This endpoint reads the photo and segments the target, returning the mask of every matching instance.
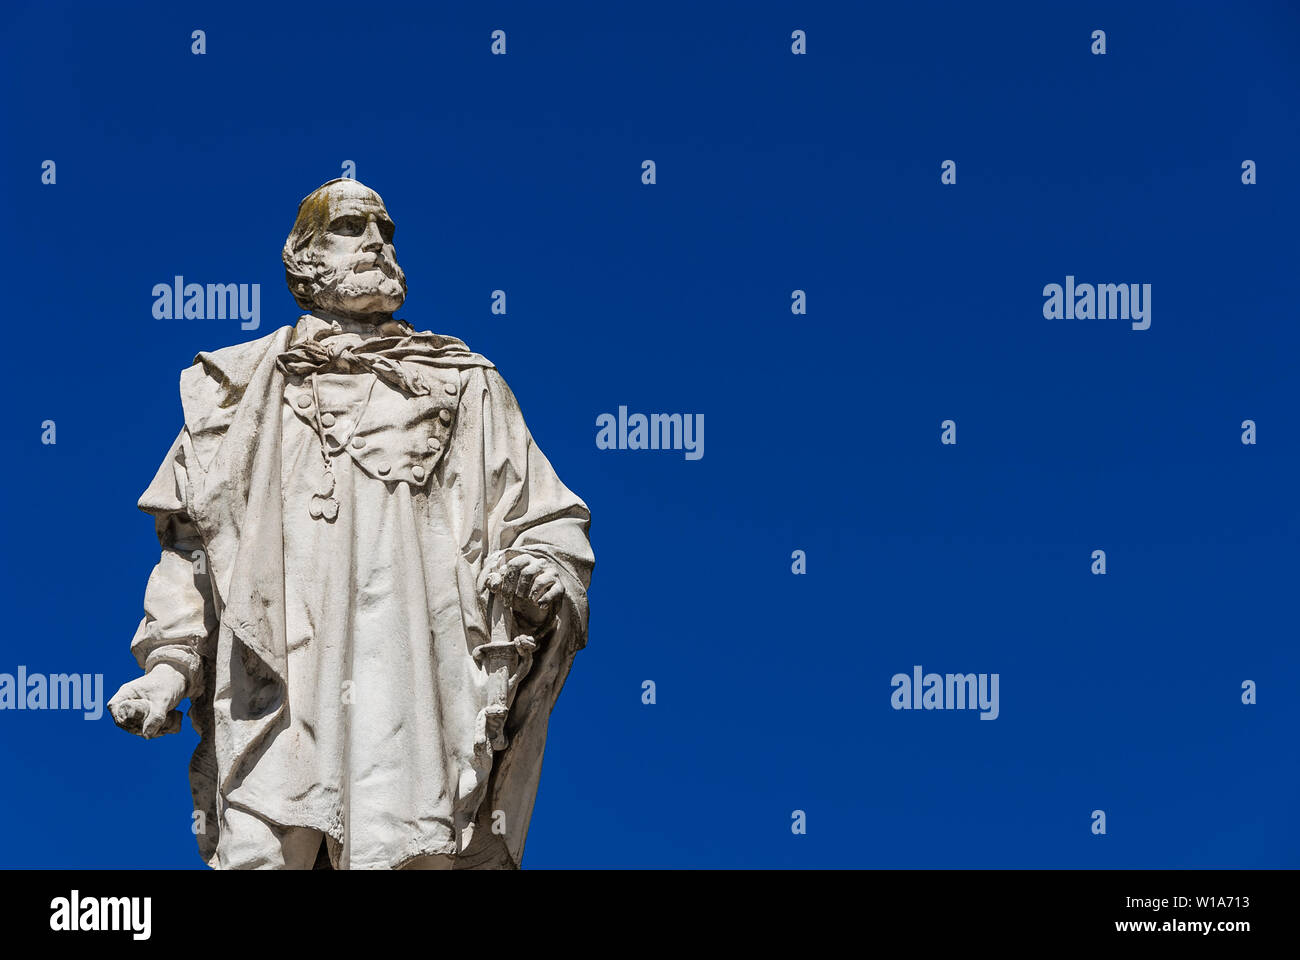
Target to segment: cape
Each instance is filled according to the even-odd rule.
[[[179,383],[186,427],[177,442],[186,473],[185,507],[204,543],[218,626],[204,644],[204,658],[222,657],[229,666],[229,711],[214,711],[216,669],[204,669],[204,690],[191,697],[190,719],[201,738],[189,766],[194,805],[208,827],[197,836],[201,856],[214,867],[221,820],[217,802],[238,778],[287,707],[281,471],[281,414],[286,378],[275,362],[290,345],[296,327],[285,326],[261,339],[198,355]],[[453,435],[441,465],[451,527],[458,540],[460,568],[456,573],[468,643],[476,645],[490,640],[486,611],[476,585],[485,562],[498,551],[533,554],[551,560],[560,571],[565,591],[552,626],[541,636],[531,671],[518,687],[506,723],[509,745],[497,753],[468,847],[457,857],[457,867],[519,867],[537,789],[550,714],[576,654],[586,643],[588,611],[586,592],[594,562],[588,535],[590,516],[585,504],[562,484],[528,432],[514,397],[492,364],[454,338],[420,332],[402,343],[423,363],[469,371]],[[151,513],[154,485],[166,486],[167,462],[138,504]],[[503,836],[492,833],[492,811],[503,811],[509,828]]]

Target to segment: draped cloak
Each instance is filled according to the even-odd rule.
[[[564,592],[551,622],[540,631],[532,668],[517,689],[506,723],[508,747],[488,756],[487,766],[450,787],[459,792],[454,844],[457,867],[519,866],[537,789],[549,716],[577,650],[587,643],[587,590],[594,561],[587,533],[591,518],[585,504],[562,484],[525,425],[516,400],[492,364],[454,338],[425,333],[383,342],[404,372],[423,371],[454,395],[454,426],[442,429],[444,441],[427,474],[387,479],[389,464],[364,459],[367,483],[410,483],[413,495],[431,498],[425,514],[443,526],[453,550],[422,558],[424,579],[440,583],[428,596],[453,596],[453,603],[426,612],[445,646],[449,630],[463,638],[463,656],[490,639],[479,579],[485,563],[497,553],[534,555],[550,561],[559,572]],[[216,624],[196,647],[203,660],[202,689],[192,689],[190,717],[201,738],[189,768],[194,805],[208,828],[198,834],[200,854],[216,867],[222,809],[287,727],[291,637],[287,637],[282,420],[287,395],[302,379],[282,371],[275,361],[292,345],[329,324],[307,314],[298,323],[255,341],[201,354],[180,377],[185,426],[139,506],[158,518],[160,540],[168,517],[182,515],[194,525],[206,556],[208,591]],[[287,523],[324,522],[293,516]]]

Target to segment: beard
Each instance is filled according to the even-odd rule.
[[[322,310],[348,317],[388,316],[401,307],[405,297],[406,289],[404,274],[396,264],[392,264],[393,277],[378,267],[369,267],[357,273],[351,266],[343,271],[332,271],[317,278],[312,296],[313,303]]]

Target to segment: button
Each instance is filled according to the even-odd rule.
[[[458,385],[453,382],[446,382],[444,388],[447,394],[454,395],[458,392]]]
[[[328,428],[334,426],[336,419],[334,415],[330,413],[324,413],[321,418],[321,422],[323,426]]]
[[[412,474],[415,480],[420,481],[424,480],[425,473],[424,469],[417,465],[412,468]]]
[[[311,406],[312,401],[309,396],[303,395],[298,398],[297,405],[300,409],[305,409]]]
[[[445,424],[450,422],[452,418],[451,412],[447,409],[444,408],[439,411],[439,419]]]
[[[365,438],[357,437],[353,439],[351,444],[353,448],[358,450],[364,448],[366,444]]]
[[[390,472],[391,468],[390,464],[387,462],[380,462],[377,467],[377,472],[381,475],[386,475]]]
[[[427,441],[428,448],[432,451],[438,451],[441,446],[441,442],[437,436],[430,436]]]

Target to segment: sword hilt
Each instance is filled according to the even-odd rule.
[[[473,657],[487,672],[487,703],[480,714],[480,732],[476,740],[476,750],[482,751],[488,747],[495,751],[504,750],[509,743],[505,733],[505,722],[514,693],[519,683],[530,670],[536,643],[532,636],[516,633],[517,628],[513,611],[509,603],[494,595],[491,599],[491,640],[473,649]]]

